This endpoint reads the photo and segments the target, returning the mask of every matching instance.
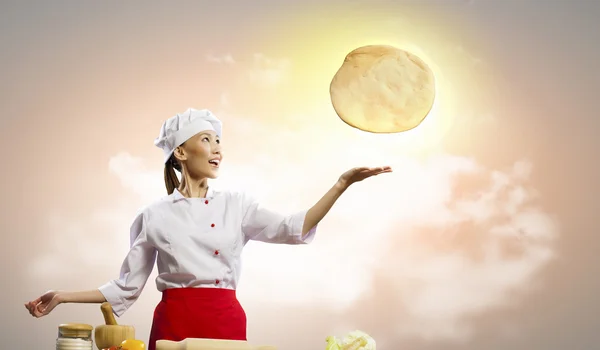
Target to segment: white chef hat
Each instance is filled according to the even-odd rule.
[[[200,132],[210,130],[215,131],[218,136],[221,137],[222,129],[222,124],[220,120],[216,118],[212,112],[206,109],[198,110],[190,108],[183,113],[178,114],[166,120],[162,125],[159,136],[155,139],[154,144],[163,150],[165,163],[169,160],[175,149],[192,137]]]

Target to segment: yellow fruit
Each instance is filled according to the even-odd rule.
[[[120,345],[122,350],[144,350],[146,349],[145,344],[144,342],[140,340],[130,339],[126,339]]]

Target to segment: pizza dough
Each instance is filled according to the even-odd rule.
[[[361,130],[374,133],[393,133],[406,131],[417,127],[425,118],[432,109],[435,97],[435,79],[432,71],[425,62],[418,57],[406,51],[391,46],[373,45],[358,48],[349,53],[345,58],[344,62],[333,78],[330,87],[331,100],[334,108],[339,117],[347,124]]]

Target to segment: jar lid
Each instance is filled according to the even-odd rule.
[[[59,325],[59,336],[75,338],[76,337],[90,337],[93,329],[93,326],[86,324],[81,324],[71,323],[69,324],[63,324]]]

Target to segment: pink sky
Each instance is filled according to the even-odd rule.
[[[21,305],[48,289],[92,289],[117,276],[128,247],[128,228],[137,209],[164,195],[160,150],[151,145],[163,120],[190,107],[211,109],[224,122],[224,163],[215,187],[247,189],[262,198],[267,206],[287,213],[310,207],[350,166],[393,165],[394,172],[357,184],[343,195],[319,228],[316,240],[310,246],[294,247],[250,243],[246,248],[239,296],[248,313],[250,342],[272,344],[286,350],[324,349],[326,336],[362,329],[374,336],[380,349],[418,348],[423,349],[593,349],[597,336],[600,283],[590,273],[596,257],[598,156],[597,120],[591,92],[599,89],[599,75],[590,69],[600,52],[591,39],[597,4],[535,4],[449,0],[445,1],[353,3],[329,2],[326,6],[288,1],[234,4],[146,2],[144,6],[61,2],[0,4],[2,52],[2,151],[6,165],[1,216],[5,234],[2,257],[7,305],[2,321],[2,335],[7,348],[28,349],[53,346],[59,323],[79,322],[97,325],[103,322],[98,305],[62,305],[50,315],[38,320],[31,318]],[[375,135],[358,132],[338,120],[329,101],[328,84],[346,53],[361,44],[388,43],[415,50],[435,68],[440,96],[433,114],[416,131],[398,135]],[[154,284],[155,270],[138,302],[118,322],[136,326],[138,338],[147,341],[153,309],[160,297]]]

